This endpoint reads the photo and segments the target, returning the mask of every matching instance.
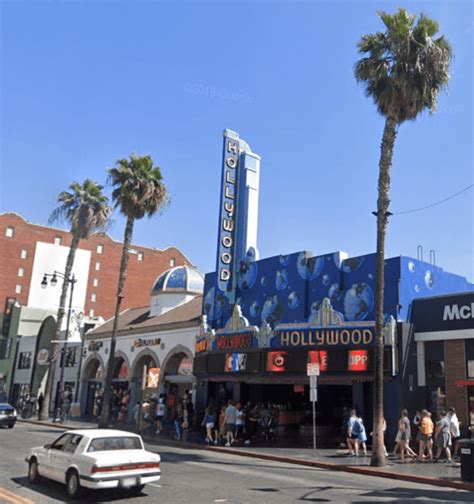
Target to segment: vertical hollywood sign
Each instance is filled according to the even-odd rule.
[[[235,249],[236,213],[237,201],[236,202],[239,155],[239,141],[228,137],[224,133],[224,147],[220,214],[219,223],[217,269],[217,285],[218,289],[224,292],[231,290]]]

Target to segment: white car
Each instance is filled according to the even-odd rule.
[[[142,491],[145,484],[157,481],[161,478],[160,461],[160,455],[145,450],[143,442],[139,435],[118,430],[104,429],[67,430],[52,443],[30,449],[26,461],[28,465],[28,478],[31,483],[36,483],[42,476],[66,484],[67,495],[73,499],[80,494],[82,487],[92,489],[126,488],[138,493]]]

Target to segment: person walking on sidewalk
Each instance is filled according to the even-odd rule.
[[[455,407],[450,407],[448,411],[448,415],[447,416],[450,422],[450,430],[452,445],[451,443],[452,449],[452,457],[456,457],[459,450],[459,440],[461,436],[460,429],[460,423],[456,414]]]
[[[416,455],[414,451],[410,447],[411,432],[410,421],[408,417],[408,412],[406,409],[402,409],[400,415],[399,421],[400,441],[400,446],[401,460],[405,460],[405,455],[414,459],[416,459]]]
[[[437,452],[435,458],[435,462],[439,462],[438,461],[443,451],[446,455],[446,462],[451,463],[452,461],[451,456],[451,452],[449,448],[451,441],[450,426],[450,422],[445,411],[442,411],[436,426],[435,435],[435,441],[437,448]]]
[[[425,409],[421,411],[420,429],[419,436],[419,462],[428,459],[433,462],[432,444],[433,445],[432,437],[434,429],[434,425],[431,419],[430,413]]]
[[[41,392],[37,399],[38,409],[38,421],[40,418],[40,413],[42,409],[42,407],[44,400],[44,396]]]
[[[231,399],[228,400],[228,405],[225,411],[225,418],[227,441],[226,446],[230,446],[235,443],[234,435],[236,424],[237,414],[237,410],[233,403]]]
[[[348,421],[347,436],[347,442],[351,456],[359,456],[359,447],[360,439],[365,437],[360,435],[363,431],[365,434],[365,429],[361,420],[357,415],[356,411],[353,407],[350,412],[350,417]],[[366,435],[365,438],[366,441]]]
[[[215,441],[213,438],[213,432],[216,421],[216,413],[213,405],[209,404],[205,411],[203,423],[206,429],[206,437],[205,442],[209,444],[217,444],[217,436]]]

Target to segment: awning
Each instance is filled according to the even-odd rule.
[[[194,383],[196,382],[196,378],[194,376],[190,375],[166,375],[164,378],[165,381],[169,383],[182,384],[187,384]]]

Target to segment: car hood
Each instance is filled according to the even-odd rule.
[[[86,453],[87,456],[95,460],[98,466],[106,466],[120,464],[146,462],[160,462],[160,455],[144,450],[117,450],[115,451],[93,452]]]

